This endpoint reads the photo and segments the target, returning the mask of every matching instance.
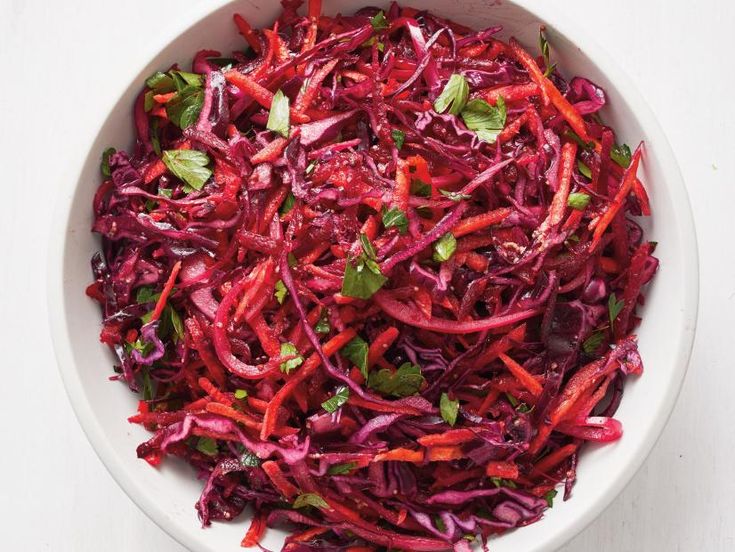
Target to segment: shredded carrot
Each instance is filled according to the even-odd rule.
[[[503,353],[499,353],[499,357],[516,379],[529,391],[535,396],[537,397],[541,394],[543,387],[536,379],[533,375],[528,372],[524,367]]]
[[[168,298],[174,287],[176,278],[180,270],[182,265],[181,261],[177,261],[174,265],[168,278],[164,286],[160,296],[156,303],[154,310],[153,310],[150,318],[150,322],[158,321],[166,305]]]
[[[401,332],[395,327],[391,326],[382,331],[372,342],[369,347],[368,354],[368,367],[371,367],[387,350],[397,338]]]
[[[500,208],[495,210],[461,220],[452,230],[452,234],[457,238],[502,222],[512,211],[510,208]]]

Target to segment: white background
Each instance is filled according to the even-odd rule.
[[[58,376],[47,329],[45,291],[46,241],[57,188],[71,185],[72,163],[67,154],[92,135],[108,106],[127,83],[115,69],[149,54],[153,36],[181,14],[182,0],[48,1],[0,0],[0,363],[0,521],[3,550],[31,551],[184,552],[179,546],[144,516],[114,483],[86,441],[69,405]],[[733,239],[735,212],[735,83],[734,44],[735,4],[721,0],[621,0],[617,2],[557,0],[558,10],[590,29],[631,75],[657,115],[676,152],[693,205],[700,247],[701,287],[700,319],[692,362],[679,402],[663,435],[646,464],[606,513],[562,550],[566,552],[655,551],[735,551],[735,380],[733,358],[735,335],[735,262]]]

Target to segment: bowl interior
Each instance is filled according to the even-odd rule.
[[[564,76],[584,75],[605,88],[609,101],[601,116],[617,130],[619,140],[635,145],[641,139],[647,143],[642,177],[650,193],[654,216],[646,227],[648,238],[659,242],[657,252],[662,266],[647,296],[643,323],[638,334],[646,371],[642,377],[627,384],[625,396],[617,415],[626,430],[621,441],[604,447],[587,447],[580,464],[572,501],[558,501],[541,522],[495,539],[492,548],[496,552],[548,550],[560,545],[597,516],[627,482],[649,452],[670,411],[683,377],[694,331],[697,293],[696,247],[688,202],[671,150],[652,116],[625,76],[582,32],[534,9],[525,8],[526,1],[515,2],[416,0],[413,4],[478,29],[501,23],[504,37],[515,36],[535,52],[539,24],[545,22],[554,60]],[[91,280],[89,258],[99,247],[98,239],[90,233],[92,196],[99,182],[99,155],[109,145],[124,149],[133,145],[132,103],[144,79],[155,70],[164,70],[178,60],[185,68],[197,49],[214,48],[226,53],[244,46],[232,23],[232,13],[241,12],[255,27],[270,24],[279,11],[279,3],[266,0],[219,3],[218,8],[193,15],[134,78],[110,112],[87,152],[78,181],[61,193],[56,231],[52,239],[49,290],[52,329],[62,373],[76,412],[98,454],[130,497],[173,537],[193,550],[237,551],[247,525],[245,516],[233,523],[217,525],[202,531],[193,506],[203,486],[188,466],[169,460],[156,470],[136,458],[135,447],[149,436],[145,430],[127,423],[125,419],[135,411],[138,399],[122,384],[108,381],[114,359],[98,339],[100,316],[98,308],[83,292]],[[350,13],[364,4],[345,0],[324,0],[325,13]],[[270,529],[263,543],[266,548],[278,550],[284,534]]]

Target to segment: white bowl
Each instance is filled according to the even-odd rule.
[[[643,139],[647,145],[642,177],[649,190],[654,216],[647,228],[648,238],[660,242],[656,251],[662,265],[647,296],[642,326],[638,332],[645,369],[643,376],[628,382],[618,416],[626,431],[621,441],[602,447],[589,446],[582,456],[572,500],[556,503],[540,522],[492,540],[493,552],[554,550],[596,518],[629,481],[649,453],[668,418],[684,377],[695,330],[698,294],[698,275],[696,241],[689,203],[674,156],[667,141],[647,105],[618,66],[583,31],[558,18],[558,14],[545,4],[526,0],[506,1],[468,0],[462,1],[416,0],[412,3],[480,30],[495,23],[504,25],[503,37],[514,35],[527,45],[535,49],[539,24],[546,24],[553,56],[565,76],[584,75],[605,88],[609,102],[602,115],[624,141],[634,144]],[[146,431],[125,421],[136,410],[137,398],[121,384],[107,381],[114,361],[107,348],[98,342],[100,315],[98,307],[83,294],[91,278],[89,259],[99,246],[99,239],[90,233],[92,196],[99,182],[99,157],[106,146],[125,148],[133,144],[131,105],[146,76],[177,61],[187,63],[198,49],[220,49],[224,54],[244,46],[232,23],[232,13],[241,12],[257,27],[271,23],[279,10],[279,3],[272,0],[250,0],[239,2],[208,2],[188,19],[183,18],[161,44],[151,48],[150,60],[141,60],[142,69],[131,74],[130,85],[111,106],[110,113],[81,157],[79,179],[66,185],[61,194],[51,245],[48,290],[52,332],[58,361],[71,403],[93,447],[118,483],[134,502],[173,538],[194,551],[236,551],[248,524],[245,517],[229,524],[220,523],[202,531],[193,508],[202,486],[189,467],[169,460],[159,470],[136,458],[135,447],[149,437]],[[349,13],[371,1],[324,0],[324,13]],[[270,549],[279,549],[284,533],[269,529],[263,544]]]

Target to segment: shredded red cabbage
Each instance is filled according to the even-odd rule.
[[[196,54],[191,73],[177,66],[150,76],[133,107],[138,139],[132,152],[107,150],[102,158],[103,181],[94,199],[94,231],[102,235],[102,251],[91,260],[95,279],[86,292],[103,307],[102,339],[118,357],[117,377],[142,396],[138,413],[129,418],[154,433],[137,451],[154,467],[167,455],[188,461],[206,483],[196,506],[203,524],[233,520],[250,504],[255,514],[242,546],[257,545],[267,525],[292,529],[283,550],[470,550],[468,542],[538,521],[563,482],[569,498],[581,449],[587,441],[606,442],[621,438],[622,426],[614,417],[627,375],[643,371],[634,335],[641,292],[657,270],[654,247],[629,215],[650,215],[647,195],[636,175],[642,152],[616,143],[614,132],[598,116],[606,101],[604,90],[581,76],[567,82],[553,63],[542,31],[540,57],[497,37],[498,26],[477,32],[424,11],[392,5],[386,13],[367,7],[350,16],[323,17],[318,0],[309,3],[307,16],[298,15],[300,0],[283,0],[284,11],[271,29],[254,30],[239,14],[234,21],[249,47],[226,58],[208,49]]]

